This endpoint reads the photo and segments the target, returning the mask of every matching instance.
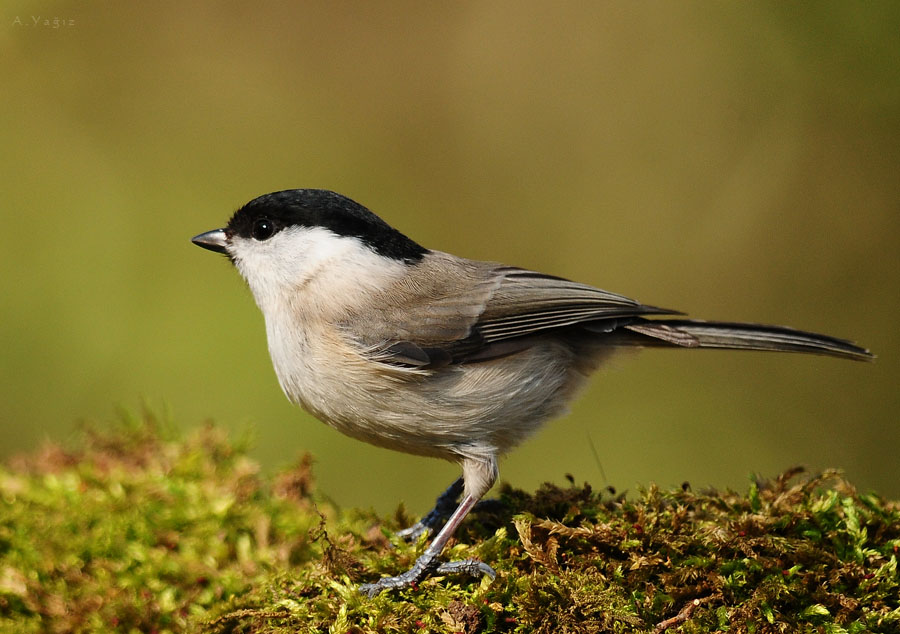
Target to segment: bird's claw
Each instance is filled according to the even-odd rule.
[[[461,560],[446,562],[439,565],[436,570],[436,574],[466,574],[473,577],[488,576],[492,580],[496,577],[496,573],[493,568],[481,561],[473,559]]]
[[[407,528],[400,530],[395,533],[396,537],[410,543],[414,543],[418,541],[423,534],[428,534],[433,531],[433,527],[426,525],[423,521],[419,521]]]
[[[474,577],[487,576],[494,580],[496,572],[488,565],[480,561],[472,559],[447,562],[439,562],[435,556],[423,555],[415,563],[411,569],[400,575],[392,577],[384,577],[373,583],[360,585],[359,591],[371,598],[386,590],[402,589],[413,586],[422,580],[433,574],[464,574]]]

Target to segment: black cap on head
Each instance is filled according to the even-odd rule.
[[[355,237],[380,255],[411,263],[421,260],[427,250],[389,225],[365,207],[346,197],[328,190],[306,189],[295,189],[266,194],[247,203],[232,216],[226,230],[229,234],[249,238],[265,239],[285,228],[293,226],[314,227],[323,227],[340,236]]]

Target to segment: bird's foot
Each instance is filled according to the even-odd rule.
[[[493,580],[496,575],[495,571],[488,565],[480,561],[471,559],[447,562],[440,562],[435,554],[426,551],[415,563],[410,570],[400,575],[392,577],[384,577],[373,583],[360,585],[359,591],[364,594],[373,597],[386,590],[402,589],[413,586],[429,576],[435,574],[439,575],[452,574],[466,574],[473,577],[488,576]]]
[[[416,542],[424,534],[430,534],[444,524],[456,508],[458,499],[463,490],[463,481],[460,477],[444,492],[438,497],[435,503],[435,507],[420,520],[413,525],[396,533],[397,537],[408,542]]]
[[[430,534],[436,527],[437,523],[433,524],[426,521],[428,517],[427,515],[426,517],[412,525],[395,533],[395,537],[411,543],[417,542],[423,534]]]

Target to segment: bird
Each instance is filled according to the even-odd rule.
[[[446,459],[461,466],[461,476],[436,500],[435,509],[398,535],[411,540],[438,531],[410,570],[359,586],[366,596],[413,586],[428,576],[456,574],[494,577],[494,570],[481,560],[441,561],[441,553],[461,522],[498,479],[498,459],[525,440],[547,421],[561,415],[591,374],[620,349],[629,347],[708,348],[809,353],[856,360],[873,359],[872,353],[848,340],[779,326],[686,319],[681,312],[644,304],[628,297],[552,275],[495,262],[472,260],[422,246],[352,199],[324,189],[292,189],[258,196],[235,211],[225,227],[193,236],[192,243],[226,256],[242,275],[264,317],[269,354],[280,385],[287,398],[341,433],[374,445],[417,455]]]

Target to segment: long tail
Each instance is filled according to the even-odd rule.
[[[795,352],[827,355],[863,361],[871,360],[875,357],[867,350],[849,341],[825,335],[801,331],[786,327],[740,323],[714,322],[678,319],[659,319],[655,320],[637,318],[609,333],[610,343],[617,345],[655,346],[671,346],[695,348],[716,348]]]

